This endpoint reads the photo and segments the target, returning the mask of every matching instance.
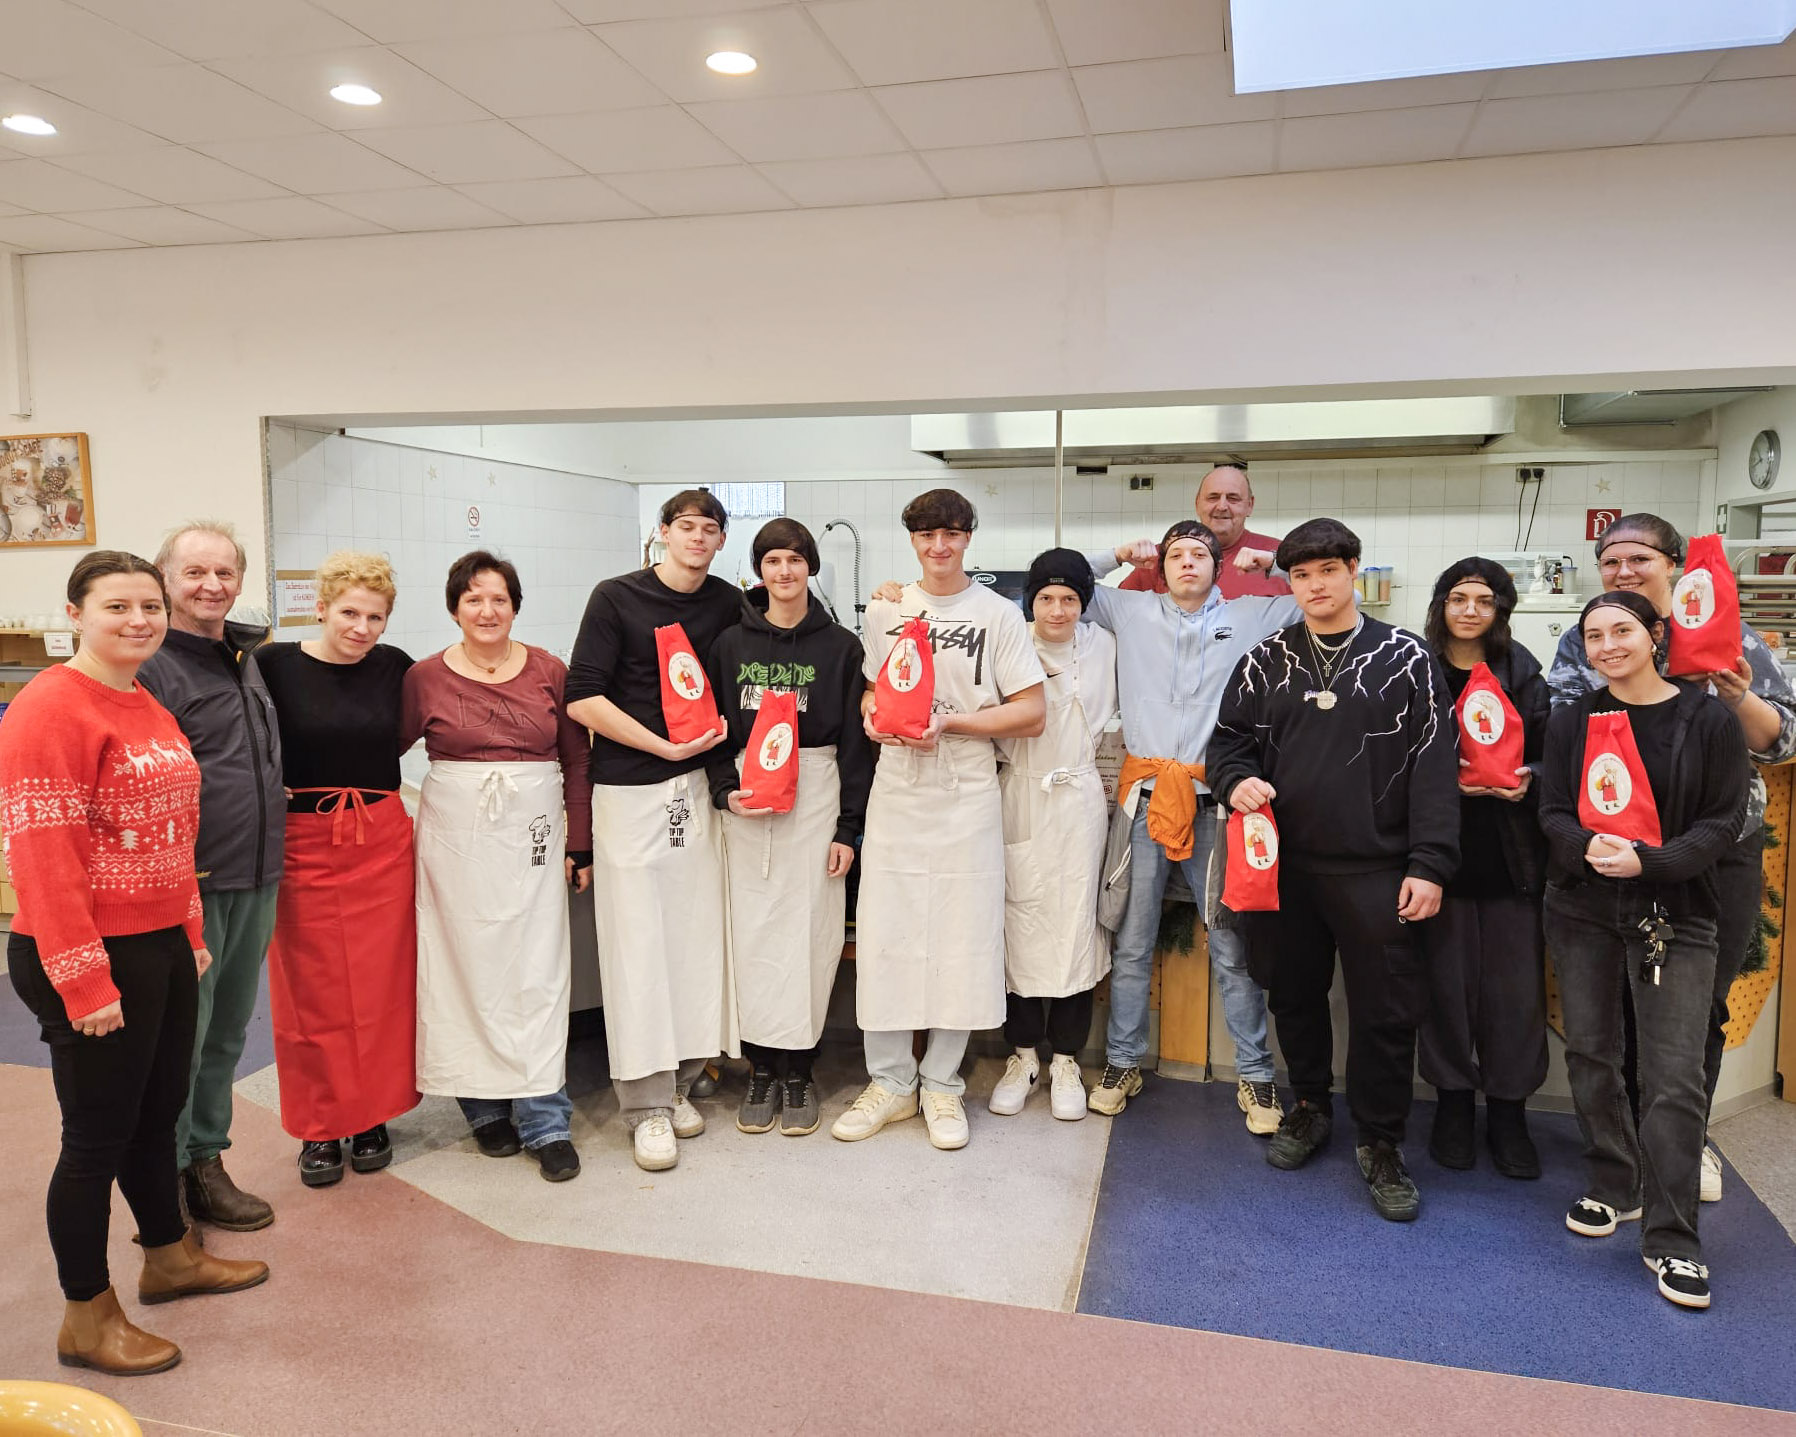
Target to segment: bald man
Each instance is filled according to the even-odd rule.
[[[1246,595],[1278,596],[1290,593],[1288,583],[1268,572],[1242,572],[1232,562],[1241,548],[1277,550],[1278,538],[1249,531],[1245,526],[1254,509],[1254,495],[1246,470],[1235,466],[1217,466],[1206,475],[1198,488],[1195,504],[1197,517],[1214,533],[1223,550],[1216,568],[1216,586],[1226,600]],[[1120,586],[1125,589],[1168,592],[1165,581],[1157,562],[1136,567]]]

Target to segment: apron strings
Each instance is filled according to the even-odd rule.
[[[498,769],[491,769],[483,778],[480,785],[480,813],[487,822],[497,822],[503,815],[508,805],[509,799],[518,793],[517,785],[508,774]]]
[[[317,807],[316,813],[332,815],[332,846],[341,845],[343,813],[346,805],[351,808],[355,821],[355,843],[362,846],[365,840],[364,823],[367,805],[363,797],[364,792],[372,793],[381,798],[396,797],[396,791],[370,790],[330,787],[295,787],[288,790],[288,794],[315,793],[327,795]]]

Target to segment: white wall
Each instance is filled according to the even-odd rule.
[[[1796,386],[1735,401],[1718,411],[1718,473],[1717,496],[1722,501],[1755,497],[1760,493],[1752,487],[1747,472],[1747,457],[1752,440],[1764,428],[1778,431],[1782,446],[1781,470],[1770,493],[1785,497],[1796,495]]]

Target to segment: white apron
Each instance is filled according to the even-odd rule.
[[[1024,997],[1065,997],[1091,989],[1111,969],[1108,936],[1097,922],[1097,902],[1108,827],[1107,801],[1086,716],[1070,674],[1059,684],[1050,678],[1045,732],[1041,736],[1006,741],[1010,761],[1001,769],[1005,880],[1005,974],[1008,991]]]
[[[864,1031],[993,1029],[1004,1022],[1004,857],[995,751],[989,739],[944,737],[931,754],[894,746],[881,748],[868,804],[856,925],[857,1020]]]
[[[840,814],[840,784],[834,745],[800,749],[796,803],[789,813],[754,819],[721,810],[726,861],[730,947],[741,1040],[779,1049],[807,1050],[822,1037],[829,999],[845,942],[846,877],[829,878],[826,864]]]
[[[593,798],[595,853],[594,880],[598,951],[611,1077],[627,1081],[674,1070],[682,1060],[739,1054],[725,923],[721,828],[702,769],[651,785],[595,785]]]
[[[565,816],[562,772],[558,762],[433,762],[422,784],[415,834],[417,874],[417,1085],[422,1093],[499,1099],[547,1095],[564,1086],[571,974],[567,887],[564,874]]]

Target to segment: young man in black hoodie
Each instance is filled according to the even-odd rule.
[[[812,1074],[845,936],[846,880],[862,830],[873,770],[872,748],[860,721],[862,643],[856,635],[834,622],[808,592],[809,579],[820,568],[815,539],[799,521],[782,517],[765,524],[753,539],[752,559],[763,586],[750,590],[741,622],[718,637],[707,666],[730,739],[706,755],[712,800],[723,816],[732,965],[742,1046],[753,1067],[736,1123],[743,1132],[766,1132],[778,1119],[783,1135],[806,1136],[820,1126],[818,1095]],[[769,769],[797,763],[797,794],[790,812],[771,814],[741,770],[746,750],[767,695],[792,694],[796,706],[797,756],[792,755],[792,735],[771,726],[759,741]]]
[[[1329,996],[1338,949],[1349,1003],[1347,1098],[1356,1125],[1358,1165],[1381,1217],[1413,1221],[1421,1203],[1399,1151],[1411,1102],[1417,1028],[1427,996],[1417,924],[1433,917],[1458,863],[1457,747],[1451,702],[1438,663],[1418,637],[1357,613],[1354,591],[1360,540],[1336,519],[1316,519],[1299,526],[1280,543],[1276,564],[1287,572],[1304,620],[1262,641],[1242,659],[1226,687],[1207,757],[1210,784],[1238,813],[1272,807],[1279,830],[1279,912],[1253,924],[1253,966],[1263,975],[1296,1099],[1268,1146],[1267,1161],[1285,1170],[1299,1167],[1327,1142],[1332,1130],[1333,1041]]]

